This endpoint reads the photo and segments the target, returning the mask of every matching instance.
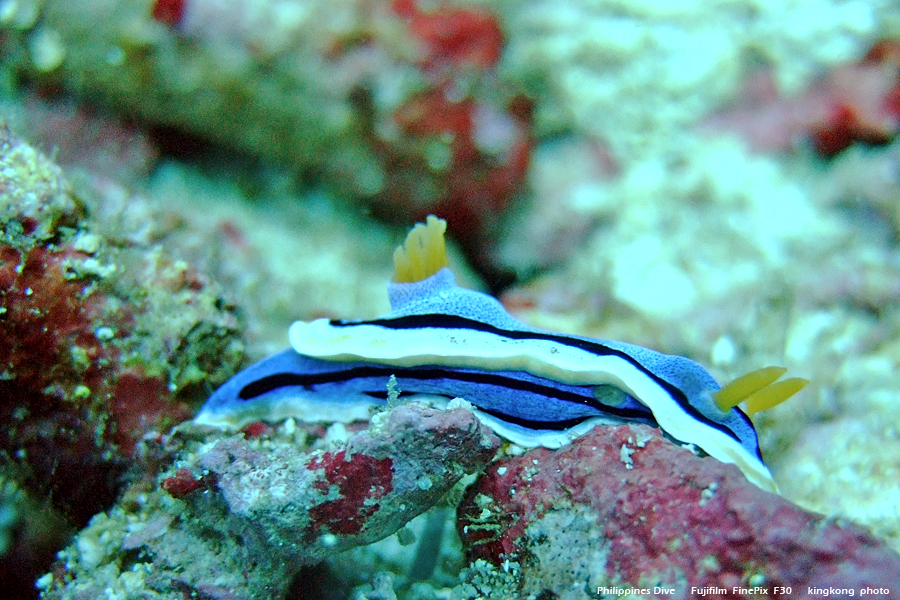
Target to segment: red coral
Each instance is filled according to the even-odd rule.
[[[430,12],[421,11],[416,0],[394,0],[392,5],[394,12],[408,21],[411,33],[425,44],[427,49],[427,56],[424,61],[429,68],[435,68],[442,64],[450,63],[456,65],[467,63],[477,68],[482,69],[495,66],[499,59],[504,41],[503,35],[495,17],[485,11],[475,8],[451,8],[443,5]]]
[[[117,426],[110,439],[119,446],[120,452],[128,456],[132,455],[136,443],[148,432],[160,429],[167,430],[177,423],[190,419],[192,415],[190,408],[173,400],[166,384],[161,378],[145,377],[133,369],[119,374],[115,384],[109,406],[110,413]]]
[[[766,150],[787,150],[798,139],[808,140],[823,157],[832,157],[854,143],[878,145],[891,142],[900,130],[900,41],[886,40],[877,43],[861,61],[836,68],[794,98],[783,98],[776,90],[769,72],[758,73],[749,80],[738,105],[711,118],[707,124],[714,128],[734,130],[742,134],[754,148]]]
[[[0,249],[0,299],[5,310],[0,319],[0,366],[13,377],[0,383],[3,388],[15,387],[18,393],[44,394],[50,384],[63,385],[62,392],[71,392],[76,383],[97,384],[101,375],[98,359],[104,354],[101,344],[91,329],[91,312],[97,303],[95,297],[84,297],[85,283],[66,279],[65,262],[71,259],[83,259],[85,255],[72,251],[49,251],[43,248],[33,248],[23,257],[14,248],[4,247]],[[91,360],[83,373],[72,360],[76,352]],[[0,396],[4,402],[16,402],[16,394],[5,393]]]
[[[397,110],[395,121],[402,134],[401,140],[380,144],[386,166],[387,182],[382,201],[393,215],[399,213],[405,219],[421,219],[431,212],[447,219],[449,232],[460,242],[468,260],[484,276],[495,291],[503,287],[491,262],[489,250],[501,224],[501,215],[525,180],[533,147],[530,104],[523,98],[515,98],[505,110],[469,97],[453,98],[452,85],[446,84],[423,92],[413,97]]]
[[[178,26],[181,22],[184,16],[186,0],[156,0],[151,13],[153,18],[158,21],[172,27]]]
[[[882,145],[890,142],[891,138],[886,129],[881,129],[867,125],[852,107],[838,102],[832,109],[830,114],[824,118],[822,122],[814,125],[811,129],[811,136],[814,147],[823,157],[830,157],[834,156],[855,142],[861,142],[873,145]]]
[[[389,121],[371,129],[371,144],[383,167],[385,179],[381,192],[371,199],[376,213],[386,218],[406,222],[434,213],[446,218],[450,234],[458,240],[473,266],[497,289],[504,287],[489,257],[500,226],[501,214],[525,180],[532,148],[531,102],[499,88],[493,70],[501,55],[505,39],[495,16],[485,10],[474,8],[452,8],[440,3],[431,10],[421,9],[415,0],[393,0],[392,9],[406,24],[410,35],[422,44],[417,63],[427,87],[401,104]],[[374,106],[361,106],[361,113],[379,114]]]
[[[378,459],[362,454],[355,454],[349,460],[343,450],[336,453],[326,452],[320,457],[312,461],[308,467],[312,470],[324,469],[326,481],[332,486],[336,486],[339,497],[313,507],[309,512],[312,522],[319,526],[327,527],[333,534],[350,535],[361,533],[367,519],[378,510],[379,504],[374,501],[393,491],[392,479],[393,475],[392,462],[390,458]],[[318,480],[314,486],[321,492],[326,493],[329,486]]]
[[[254,439],[271,433],[272,429],[268,424],[262,421],[256,421],[245,426],[240,431],[247,439]]]
[[[106,382],[113,370],[113,356],[93,333],[92,318],[100,302],[100,294],[85,294],[86,284],[66,277],[67,260],[81,260],[85,256],[68,248],[54,251],[38,247],[23,254],[9,246],[0,249],[0,304],[5,310],[0,316],[0,367],[6,375],[0,382],[0,418],[6,425],[0,433],[0,447],[19,459],[27,469],[24,483],[43,496],[49,496],[56,507],[77,523],[82,523],[114,498],[117,477],[124,471],[124,462],[104,438],[103,416],[89,403],[90,398],[103,398],[108,391]]]
[[[860,63],[838,69],[826,79],[826,90],[832,94],[827,113],[821,121],[813,124],[811,135],[816,148],[823,156],[830,157],[856,142],[874,145],[888,144],[900,130],[900,42],[893,40],[884,40],[875,44]]]
[[[79,525],[113,502],[121,476],[138,440],[151,429],[169,426],[191,416],[186,407],[173,402],[164,380],[146,377],[134,369],[123,371],[116,346],[102,342],[95,333],[110,298],[88,282],[72,276],[69,265],[84,260],[86,255],[64,246],[56,251],[39,246],[23,252],[10,247],[0,247],[0,305],[4,310],[0,317],[0,369],[5,375],[0,380],[0,418],[6,425],[0,433],[0,448],[18,459],[25,473],[23,483],[42,497],[50,497],[56,507]],[[128,308],[116,300],[116,318],[125,323],[132,317]]]
[[[176,471],[174,476],[166,478],[161,484],[161,487],[173,497],[179,499],[185,497],[193,492],[206,487],[203,478],[197,479],[189,469],[185,468],[181,468]]]

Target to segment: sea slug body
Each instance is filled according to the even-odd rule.
[[[237,428],[253,420],[279,420],[290,416],[309,421],[366,419],[371,404],[387,401],[389,379],[394,375],[401,397],[422,396],[442,402],[462,397],[476,407],[479,418],[503,437],[523,446],[558,448],[602,422],[637,421],[657,426],[680,443],[693,444],[720,461],[736,464],[751,481],[766,490],[777,489],[762,459],[755,430],[748,416],[736,405],[743,401],[755,412],[788,399],[807,383],[802,379],[775,381],[785,370],[774,366],[753,372],[722,388],[704,368],[694,361],[626,343],[556,333],[527,326],[508,314],[496,298],[457,286],[444,254],[444,221],[429,216],[427,225],[417,225],[395,254],[395,276],[388,289],[392,311],[385,316],[367,321],[318,319],[310,322],[294,322],[289,331],[291,348],[261,361],[235,376],[212,395],[195,420],[199,423]]]

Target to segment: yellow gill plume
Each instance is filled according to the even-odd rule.
[[[805,387],[810,381],[800,378],[789,378],[782,381],[775,381],[787,371],[782,367],[770,366],[753,371],[737,378],[713,394],[714,401],[721,410],[727,411],[741,402],[745,402],[745,413],[750,414],[771,408],[785,401]]]
[[[448,264],[445,247],[444,234],[446,230],[446,221],[429,214],[426,220],[426,224],[416,224],[407,236],[406,240],[394,251],[394,262],[395,270],[392,281],[396,283],[411,283],[423,280],[433,275]]]

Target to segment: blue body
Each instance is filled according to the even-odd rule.
[[[328,361],[305,356],[288,349],[260,361],[234,376],[216,391],[203,407],[200,420],[219,417],[240,426],[247,420],[241,416],[265,414],[265,406],[301,399],[338,405],[358,403],[381,404],[387,400],[390,376],[394,375],[400,398],[421,395],[450,399],[463,398],[485,412],[506,422],[533,430],[563,430],[588,418],[600,416],[621,420],[634,420],[656,425],[650,410],[630,396],[611,386],[582,386],[568,385],[520,372],[451,368],[426,365],[410,369],[373,363]],[[554,411],[547,411],[547,405],[553,405]]]

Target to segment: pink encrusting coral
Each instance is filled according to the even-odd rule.
[[[673,590],[666,598],[692,598],[692,589],[726,588],[728,593],[706,597],[735,597],[732,588],[768,587],[768,597],[809,598],[808,586],[858,589],[864,587],[900,589],[900,556],[870,534],[855,526],[834,524],[748,482],[735,467],[710,458],[702,458],[660,436],[658,430],[642,425],[597,428],[557,452],[541,449],[494,463],[468,491],[459,509],[459,531],[471,559],[485,559],[495,566],[518,563],[518,596],[544,593],[563,598],[595,598],[597,587],[665,587]]]

